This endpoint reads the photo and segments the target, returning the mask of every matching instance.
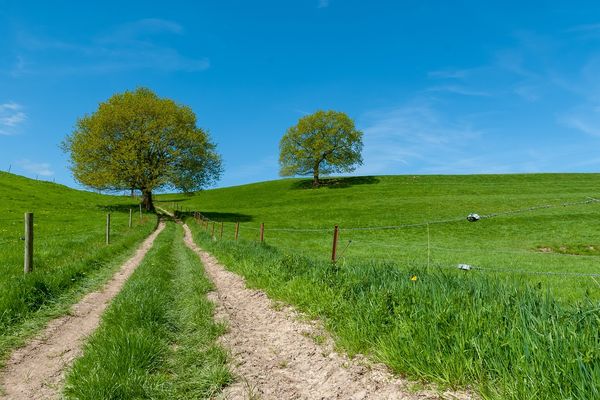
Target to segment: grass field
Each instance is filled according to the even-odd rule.
[[[2,272],[0,279],[0,356],[5,356],[8,350],[20,343],[50,318],[67,311],[68,307],[85,292],[102,283],[155,227],[157,218],[152,214],[143,216],[143,222],[136,213],[133,227],[128,229],[129,207],[137,208],[136,201],[127,197],[107,196],[75,190],[48,182],[38,181],[0,172],[0,268]],[[34,271],[26,276],[23,272],[23,214],[29,211],[34,212]],[[112,237],[110,246],[105,244],[104,231],[107,211],[111,213],[112,225]]]
[[[443,269],[423,268],[401,264],[389,265],[376,262],[356,262],[342,266],[301,256],[286,254],[271,246],[248,241],[213,240],[200,224],[188,217],[196,242],[216,255],[229,268],[245,277],[249,285],[265,289],[270,297],[293,304],[313,317],[320,318],[332,333],[338,346],[351,354],[363,353],[389,365],[393,370],[416,381],[434,382],[444,387],[471,388],[485,399],[544,400],[567,399],[586,400],[600,398],[600,308],[597,301],[586,299],[573,304],[557,301],[550,293],[527,281],[492,275],[467,275]]]
[[[598,273],[600,234],[599,174],[545,174],[539,175],[455,176],[398,176],[339,179],[331,185],[314,190],[309,188],[306,180],[283,180],[201,192],[193,196],[173,195],[160,196],[164,208],[201,212],[213,221],[224,221],[224,240],[220,240],[220,223],[215,224],[216,241],[211,239],[212,226],[190,222],[197,240],[230,268],[244,276],[251,285],[265,289],[272,297],[292,303],[312,316],[322,319],[340,347],[351,353],[365,353],[413,379],[455,387],[472,387],[485,399],[591,399],[600,397],[600,287]],[[330,261],[333,224],[341,225],[340,259],[335,266]],[[240,241],[233,242],[233,221],[241,221]],[[465,219],[472,211],[488,217],[472,224]],[[265,222],[265,245],[258,244],[258,227]],[[469,264],[480,269],[458,270],[458,263]]]
[[[498,273],[507,274],[516,281],[527,279],[548,287],[560,298],[575,302],[587,298],[600,299],[598,278],[576,275],[600,273],[600,203],[590,199],[600,198],[600,174],[533,174],[529,175],[407,176],[359,177],[332,180],[328,186],[311,190],[309,180],[289,179],[200,192],[190,197],[182,195],[166,195],[158,197],[164,207],[200,211],[212,220],[225,221],[224,236],[233,238],[234,221],[241,221],[240,238],[257,241],[260,223],[265,222],[265,242],[290,254],[303,254],[318,260],[330,259],[333,225],[338,224],[341,230],[339,246],[340,262],[345,265],[375,261],[391,264],[454,269],[461,263],[481,268],[464,273],[471,274]],[[472,212],[484,215],[514,211],[520,212],[487,218],[475,223],[468,222],[465,217]],[[376,229],[376,227],[400,226],[396,229]],[[552,207],[530,210],[526,209],[547,205]],[[562,206],[567,202],[583,204]]]
[[[165,230],[159,236],[154,246],[103,316],[101,326],[92,336],[85,347],[83,357],[77,360],[67,378],[66,393],[67,398],[80,399],[131,399],[135,398],[160,399],[190,399],[213,398],[232,378],[225,365],[226,357],[224,351],[213,343],[224,328],[212,321],[213,305],[204,296],[213,287],[204,276],[198,257],[184,245],[182,228],[170,221]]]

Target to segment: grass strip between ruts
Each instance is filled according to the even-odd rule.
[[[173,399],[187,399],[208,398],[219,392],[232,378],[226,366],[226,352],[214,343],[216,339],[223,331],[223,326],[214,323],[212,319],[213,306],[205,295],[213,287],[203,274],[200,261],[195,254],[184,246],[182,228],[170,221],[150,251],[103,316],[101,325],[85,345],[83,356],[76,361],[67,377],[64,396],[75,399],[130,399],[134,398]]]

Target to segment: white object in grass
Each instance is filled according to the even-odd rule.
[[[471,222],[475,222],[480,220],[481,218],[478,214],[474,213],[472,213],[467,216],[467,220]]]

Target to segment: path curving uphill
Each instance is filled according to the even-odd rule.
[[[64,374],[75,358],[81,355],[83,342],[98,326],[102,314],[110,302],[119,292],[127,280],[135,270],[152,246],[156,238],[165,227],[165,222],[160,222],[156,230],[144,240],[134,255],[123,264],[119,270],[101,290],[89,293],[79,302],[72,307],[70,314],[56,319],[50,322],[43,332],[25,346],[15,351],[0,374],[0,383],[3,390],[0,394],[0,398],[15,400],[42,400],[59,398],[64,379]]]
[[[247,289],[241,277],[227,270],[212,256],[198,247],[193,240],[189,227],[184,224],[185,242],[202,260],[205,271],[216,287],[216,291],[212,297],[216,304],[216,317],[227,322],[229,331],[221,337],[222,343],[231,351],[234,364],[231,369],[242,379],[224,390],[226,399],[246,399],[250,398],[271,399],[401,399],[409,400],[424,399],[470,399],[475,397],[469,393],[439,392],[428,390],[415,392],[411,390],[408,382],[391,375],[384,366],[369,363],[359,358],[351,359],[334,351],[331,339],[319,345],[314,338],[328,337],[317,324],[299,320],[299,314],[290,307],[278,310],[263,291]]]

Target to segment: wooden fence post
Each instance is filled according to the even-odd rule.
[[[129,214],[129,218],[128,227],[131,228],[132,226],[132,214],[133,212],[131,208],[130,207]]]
[[[261,223],[260,228],[260,242],[263,243],[264,241],[264,223]]]
[[[33,268],[33,228],[34,230],[33,221],[33,213],[27,212],[24,216],[25,219],[24,224],[24,238],[25,242],[24,253],[24,272],[28,273],[32,272]]]
[[[215,223],[213,220],[212,224],[211,237],[214,238],[214,231],[215,227]]]
[[[336,262],[337,254],[337,245],[339,232],[338,225],[335,225],[334,228],[333,238],[332,253],[331,261],[334,263]]]
[[[239,222],[236,222],[235,231],[235,241],[239,240],[238,239],[239,231]]]
[[[142,206],[141,202],[139,205],[139,206],[140,224],[143,221]]]
[[[220,233],[220,239],[222,239],[223,235],[224,222],[221,222]]]
[[[106,220],[106,243],[107,245],[110,244],[110,226],[111,220],[110,213],[107,213]]]

